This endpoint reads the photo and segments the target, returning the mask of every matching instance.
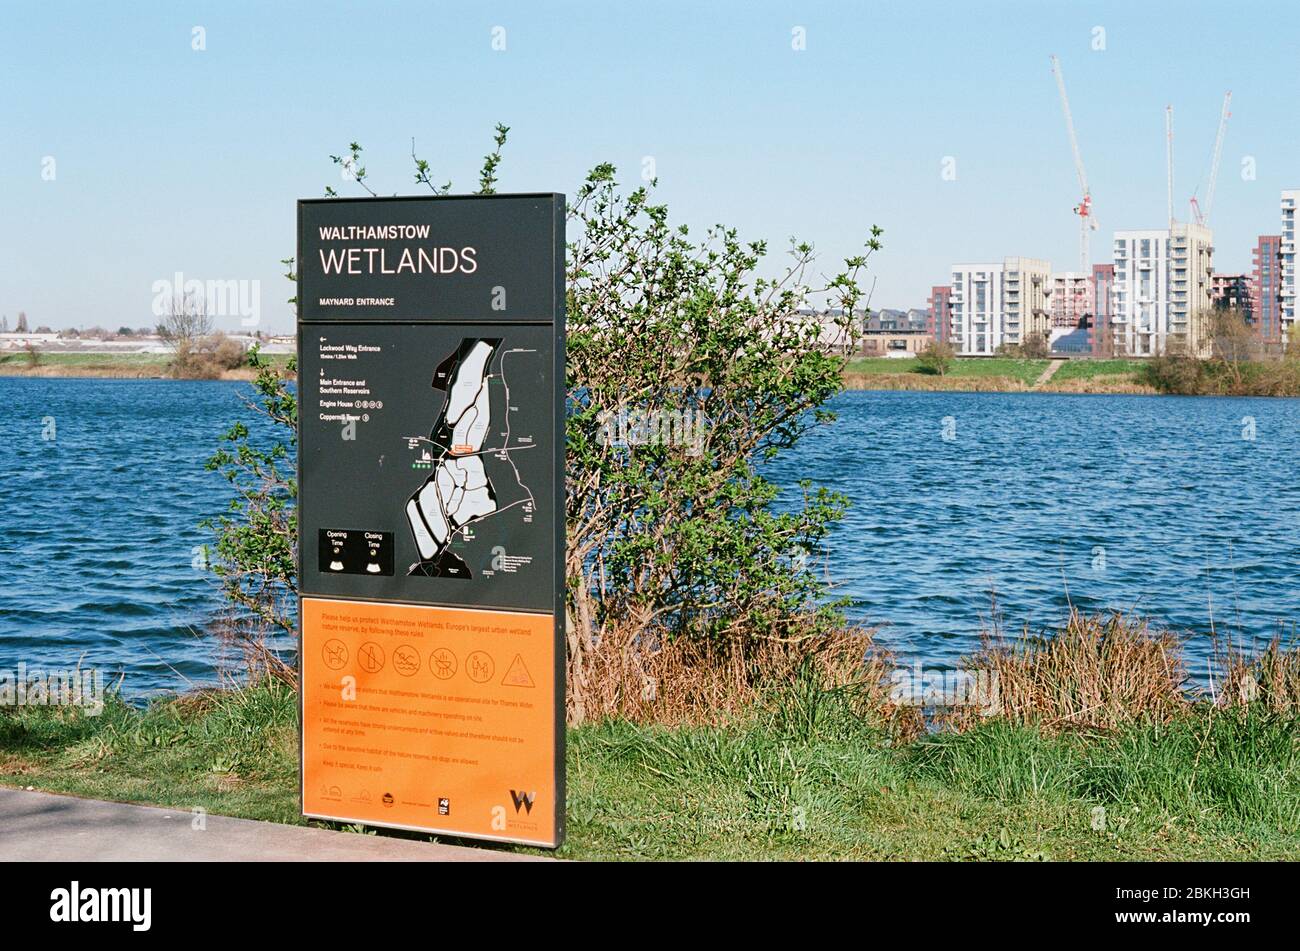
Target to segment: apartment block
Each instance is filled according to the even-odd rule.
[[[1095,264],[1092,268],[1092,287],[1093,291],[1091,333],[1091,347],[1094,355],[1108,355],[1113,353],[1113,346],[1111,317],[1115,269],[1113,264]]]
[[[1050,284],[1051,266],[1047,260],[1018,257],[1006,259],[1004,263],[1004,276],[1006,283],[1006,329],[1008,334],[1013,334],[1019,328],[1018,340],[1007,339],[1007,343],[1023,343],[1029,336],[1049,337],[1051,328],[1050,311],[1048,305],[1048,288]]]
[[[1295,323],[1297,314],[1296,253],[1296,221],[1297,203],[1300,199],[1300,188],[1281,191],[1281,229],[1279,254],[1281,267],[1280,314],[1280,334],[1284,338]]]
[[[1246,273],[1216,273],[1211,275],[1211,301],[1214,308],[1224,310],[1236,310],[1244,317],[1247,323],[1251,323],[1251,275]]]
[[[1253,273],[1250,288],[1250,307],[1252,325],[1265,344],[1276,344],[1282,341],[1281,306],[1282,278],[1281,235],[1260,235],[1253,253]]]
[[[1116,352],[1134,356],[1149,356],[1167,352],[1172,347],[1203,354],[1207,345],[1206,321],[1212,305],[1212,233],[1208,228],[1190,223],[1176,224],[1172,230],[1117,231],[1114,236],[1113,338]]]
[[[932,287],[928,302],[928,331],[933,338],[941,342],[947,341],[951,335],[951,325],[952,321],[951,304],[952,287],[948,285],[937,285]]]
[[[953,266],[950,301],[952,317],[950,341],[959,354],[992,354],[1003,340],[1003,265],[994,263],[984,264],[959,264]]]
[[[1002,345],[1019,345],[1031,334],[1046,336],[1050,329],[1050,313],[1048,308],[1049,262],[1025,257],[1008,257],[1000,264],[959,264],[953,266],[949,304],[951,311],[951,335],[948,339],[959,353],[969,355],[993,355]]]

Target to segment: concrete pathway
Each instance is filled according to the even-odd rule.
[[[381,835],[367,835],[207,815],[204,830],[195,829],[189,811],[125,804],[13,789],[0,789],[0,862],[55,861],[521,861],[550,859],[519,855],[500,849],[451,846]]]
[[[1049,364],[1040,375],[1033,385],[1033,388],[1039,388],[1049,381],[1051,378],[1066,361],[1062,358],[1059,358],[1050,360]]]

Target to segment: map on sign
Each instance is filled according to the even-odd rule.
[[[509,453],[531,447],[531,441],[511,446],[509,423],[509,384],[504,371],[504,355],[517,350],[502,351],[502,338],[467,338],[434,369],[432,387],[445,393],[443,407],[427,438],[415,437],[408,441],[422,445],[421,458],[428,462],[431,472],[405,503],[405,513],[420,559],[411,565],[407,574],[431,577],[471,579],[473,575],[462,557],[451,549],[456,538],[469,538],[470,525],[520,505],[530,517],[535,503],[531,490],[522,481]],[[490,455],[505,461],[513,474],[513,482],[523,494],[513,501],[503,502],[484,462]],[[497,411],[505,421],[501,446],[486,445],[494,419],[492,382],[498,378],[501,383]]]

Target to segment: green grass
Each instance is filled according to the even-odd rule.
[[[1070,359],[1058,369],[1052,378],[1054,383],[1070,380],[1092,379],[1103,376],[1114,376],[1133,377],[1144,369],[1147,361],[1141,360],[1115,359]]]
[[[0,784],[23,785],[105,799],[183,807],[201,806],[214,813],[287,822],[300,822],[293,798],[296,788],[296,699],[284,687],[223,692],[217,701],[203,707],[194,702],[157,703],[142,711],[109,694],[102,714],[94,718],[68,708],[35,708],[18,713],[0,713]]]
[[[126,364],[147,366],[165,364],[170,357],[166,354],[157,353],[75,352],[53,352],[39,351],[39,363],[43,365],[73,366]],[[6,353],[0,357],[0,362],[23,365],[28,364],[28,356],[24,351]]]
[[[1139,725],[1108,734],[1047,736],[1032,728],[993,720],[965,733],[934,735],[900,747],[854,716],[835,693],[792,692],[744,726],[670,729],[614,721],[569,731],[569,837],[559,856],[577,859],[1280,859],[1300,853],[1300,721],[1248,710],[1224,711],[1201,706],[1168,726]],[[261,687],[137,710],[113,699],[98,719],[67,710],[29,709],[0,712],[0,783],[107,798],[297,824],[296,699],[284,687]]]
[[[74,375],[77,370],[138,373],[144,370],[164,374],[171,360],[171,355],[166,353],[62,352],[48,352],[40,351],[37,368],[58,368],[70,371],[69,375]],[[21,370],[31,366],[28,355],[23,351],[0,353],[0,368]],[[283,368],[291,355],[278,353],[263,356],[274,366]]]
[[[1048,365],[1048,360],[1020,359],[997,357],[983,358],[956,358],[946,375],[952,377],[1004,377],[1019,381],[1028,385],[1033,383]],[[846,368],[846,373],[869,374],[906,373],[919,373],[916,359],[873,357],[851,360]]]

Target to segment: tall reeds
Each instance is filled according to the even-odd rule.
[[[1284,646],[1279,638],[1274,638],[1265,650],[1253,656],[1232,647],[1219,653],[1219,665],[1221,677],[1219,700],[1225,705],[1258,707],[1272,713],[1291,716],[1300,715],[1300,648]]]
[[[1065,624],[1052,634],[1022,636],[1009,640],[996,633],[986,634],[983,649],[963,660],[962,668],[977,673],[988,686],[980,708],[962,708],[946,720],[960,730],[990,715],[1019,723],[1035,723],[1050,731],[1084,728],[1110,729],[1134,721],[1166,722],[1188,707],[1187,678],[1179,637],[1167,631],[1154,631],[1146,620],[1118,613],[1085,614],[1072,610]]]
[[[656,643],[604,636],[593,654],[587,718],[678,725],[715,725],[742,720],[761,710],[786,705],[809,690],[834,691],[852,698],[852,709],[872,725],[886,727],[897,740],[920,733],[922,709],[930,713],[933,727],[961,732],[992,720],[1035,726],[1047,733],[1114,729],[1134,723],[1165,724],[1194,709],[1233,708],[1292,716],[1300,714],[1300,650],[1275,640],[1262,653],[1218,650],[1218,674],[1208,688],[1192,683],[1185,664],[1183,635],[1153,627],[1148,619],[1117,612],[1089,614],[1073,610],[1061,628],[1038,634],[1004,635],[998,627],[985,633],[983,648],[961,660],[960,669],[979,689],[947,706],[900,695],[893,685],[900,661],[877,643],[873,631],[854,628],[814,637],[739,643],[704,642],[683,638]]]
[[[714,641],[685,638],[665,639],[656,643],[640,638],[630,640],[609,632],[602,636],[592,651],[587,694],[586,719],[614,718],[671,725],[716,724],[747,718],[802,685],[815,684],[814,691],[838,691],[850,697],[857,714],[883,725],[911,715],[892,701],[887,680],[894,665],[891,655],[876,644],[872,630],[851,627],[836,632],[783,639]]]

